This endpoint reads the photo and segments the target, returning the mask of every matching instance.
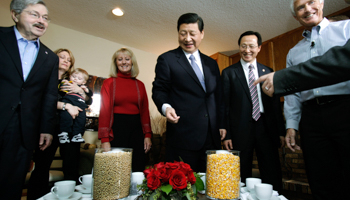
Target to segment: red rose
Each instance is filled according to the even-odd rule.
[[[179,162],[175,161],[173,162],[175,163],[168,162],[165,164],[166,168],[168,168],[174,170],[179,168]]]
[[[160,179],[162,183],[168,182],[170,175],[169,173],[168,175],[166,168],[159,168],[155,171],[155,175]]]
[[[192,169],[191,171],[187,173],[187,181],[191,183],[191,185],[195,184],[196,180],[196,177],[194,175]]]
[[[174,188],[172,189],[180,190],[185,189],[187,186],[187,179],[185,175],[182,171],[178,170],[174,170],[171,175],[169,180],[169,184]]]
[[[171,175],[173,171],[179,169],[180,166],[178,162],[174,161],[174,163],[167,162],[165,165],[166,169],[167,169],[167,173],[170,175]]]
[[[145,169],[143,172],[145,177],[147,178],[148,174],[149,174],[153,171],[155,170],[152,168],[148,168],[149,169]]]
[[[183,162],[179,162],[180,168],[181,171],[185,174],[186,174],[192,171],[192,170],[189,164]]]
[[[164,162],[160,162],[160,163],[154,165],[154,167],[157,171],[159,169],[165,168],[165,166]]]
[[[148,174],[147,179],[147,186],[150,190],[154,190],[161,186],[161,182],[154,172],[155,171],[152,171]]]

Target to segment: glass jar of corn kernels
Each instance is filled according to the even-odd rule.
[[[206,180],[206,194],[207,198],[212,199],[239,199],[240,195],[240,162],[239,151],[229,150],[206,150],[207,157]]]
[[[93,199],[104,200],[114,199],[118,199],[123,198],[129,196],[132,168],[131,170],[132,158],[132,153],[133,149],[129,148],[113,148],[109,149],[97,148],[95,152],[93,174],[93,187],[92,191]]]

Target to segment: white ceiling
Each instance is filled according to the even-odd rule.
[[[234,50],[238,49],[237,41],[240,34],[248,30],[252,30],[260,32],[264,41],[301,26],[292,16],[290,12],[289,5],[290,0],[44,0],[48,8],[52,23],[68,28],[89,34],[158,55],[162,53],[178,46],[177,37],[177,21],[180,15],[189,12],[194,12],[200,15],[204,21],[204,25],[205,37],[201,44],[200,50],[206,54],[211,55],[217,52],[223,52],[229,54]],[[330,14],[349,6],[342,0],[325,0],[324,15]],[[125,15],[121,17],[114,16],[110,11],[116,7],[120,7],[125,11]],[[10,0],[0,0],[3,2],[0,6],[9,8],[9,4]]]

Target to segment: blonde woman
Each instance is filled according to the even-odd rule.
[[[145,169],[145,155],[150,149],[152,144],[151,139],[152,134],[150,120],[148,105],[148,100],[144,84],[136,78],[139,72],[136,58],[132,51],[126,48],[121,48],[113,54],[110,74],[110,78],[106,79],[103,84],[101,91],[101,107],[99,119],[99,125],[98,134],[102,144],[102,148],[119,147],[133,148],[132,171],[142,171]]]

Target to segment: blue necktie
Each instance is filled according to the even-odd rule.
[[[195,60],[195,58],[192,54],[189,58],[191,61],[191,65],[199,80],[204,90],[205,92],[206,90],[205,83],[204,79],[204,76],[201,71],[199,67],[196,63]]]

